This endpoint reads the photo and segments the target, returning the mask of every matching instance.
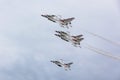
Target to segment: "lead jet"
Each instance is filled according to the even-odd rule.
[[[59,16],[55,15],[42,15],[40,16],[44,17],[53,22],[56,23],[60,24],[61,27],[66,27],[67,28],[72,27],[71,24],[71,23],[75,18],[74,17],[63,19]]]
[[[52,60],[50,61],[60,67],[62,67],[67,71],[68,70],[72,70],[70,69],[71,65],[72,63],[73,65],[73,62],[65,63],[64,64],[63,60],[56,61]]]
[[[71,36],[70,33],[68,33],[61,31],[54,31],[58,33],[56,34],[55,35],[68,42],[71,42],[73,46],[74,45],[76,47],[80,47],[80,42],[85,38],[80,38],[84,35]]]

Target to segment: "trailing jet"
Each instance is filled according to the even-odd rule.
[[[54,31],[58,33],[56,34],[55,35],[68,42],[71,42],[73,46],[74,45],[76,47],[80,47],[80,42],[85,38],[80,38],[84,35],[71,36],[70,33],[68,33],[61,31]]]
[[[57,66],[62,67],[67,71],[68,70],[72,70],[70,69],[71,65],[72,64],[74,63],[72,62],[68,63],[64,63],[62,60],[58,61],[55,61],[51,60],[51,62],[56,64]]]

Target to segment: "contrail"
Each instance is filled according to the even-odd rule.
[[[97,34],[90,32],[86,30],[83,30],[86,32],[92,35],[102,39],[110,43],[111,43],[120,47],[120,43],[118,43],[114,41],[108,39]]]
[[[87,46],[83,46],[86,48],[95,52],[99,54],[101,54],[108,57],[118,60],[120,60],[120,57],[119,56],[115,56],[110,53],[99,49],[94,47],[87,44],[85,45]]]

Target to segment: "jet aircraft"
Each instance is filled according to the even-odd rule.
[[[51,62],[57,65],[57,66],[62,67],[67,71],[68,70],[72,70],[70,68],[72,63],[73,65],[73,62],[66,63],[62,62],[64,61],[60,59],[59,61],[57,60],[58,61],[51,60]]]
[[[75,19],[74,17],[63,19],[60,17],[56,15],[42,15],[40,16],[44,17],[53,22],[60,24],[61,27],[66,27],[67,28],[72,27],[71,22],[72,21]]]
[[[72,36],[71,37],[70,33],[65,32],[61,31],[54,31],[58,34],[55,34],[55,35],[68,42],[71,42],[73,46],[74,45],[76,47],[80,47],[80,42],[85,38],[80,38],[84,35],[80,34],[82,35]]]

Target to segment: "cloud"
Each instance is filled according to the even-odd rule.
[[[119,31],[119,14],[116,8],[116,2],[113,0],[77,0],[58,0],[60,1],[52,0],[51,1],[45,0],[34,0],[36,1],[28,0],[11,0],[13,1],[3,0],[5,1],[0,1],[0,12],[1,10],[0,17],[0,72],[0,80],[49,80],[62,80],[60,79],[67,80],[65,79],[74,80],[72,79],[81,80],[95,80],[93,79],[100,80],[119,80],[119,73],[120,75],[119,66],[120,68],[119,62],[112,60],[101,55],[99,55],[82,47],[81,49],[73,47],[71,44],[61,40],[54,36],[55,32],[53,31],[58,30],[72,31],[71,32],[71,34],[83,34],[85,39],[85,41],[81,44],[84,44],[84,42],[90,43],[90,44],[103,49],[108,50],[110,49],[111,52],[114,52],[119,51],[118,47],[117,49],[110,45],[110,46],[107,45],[101,41],[87,34],[83,31],[81,31],[81,27],[88,30],[104,36],[109,38],[118,41]],[[55,24],[40,16],[42,14],[57,14],[67,18],[72,16],[76,18],[72,23],[73,27],[68,30],[66,29],[61,28],[58,24]],[[62,68],[60,68],[50,63],[50,59],[51,60],[61,59],[61,58],[65,60],[66,61],[72,61],[75,63],[71,66],[72,70],[67,72]]]
[[[18,54],[17,54],[19,50],[17,48],[14,44],[14,42],[13,42],[9,39],[4,36],[0,36],[0,69],[3,68],[9,67],[9,66],[13,65],[16,61],[18,57]]]

